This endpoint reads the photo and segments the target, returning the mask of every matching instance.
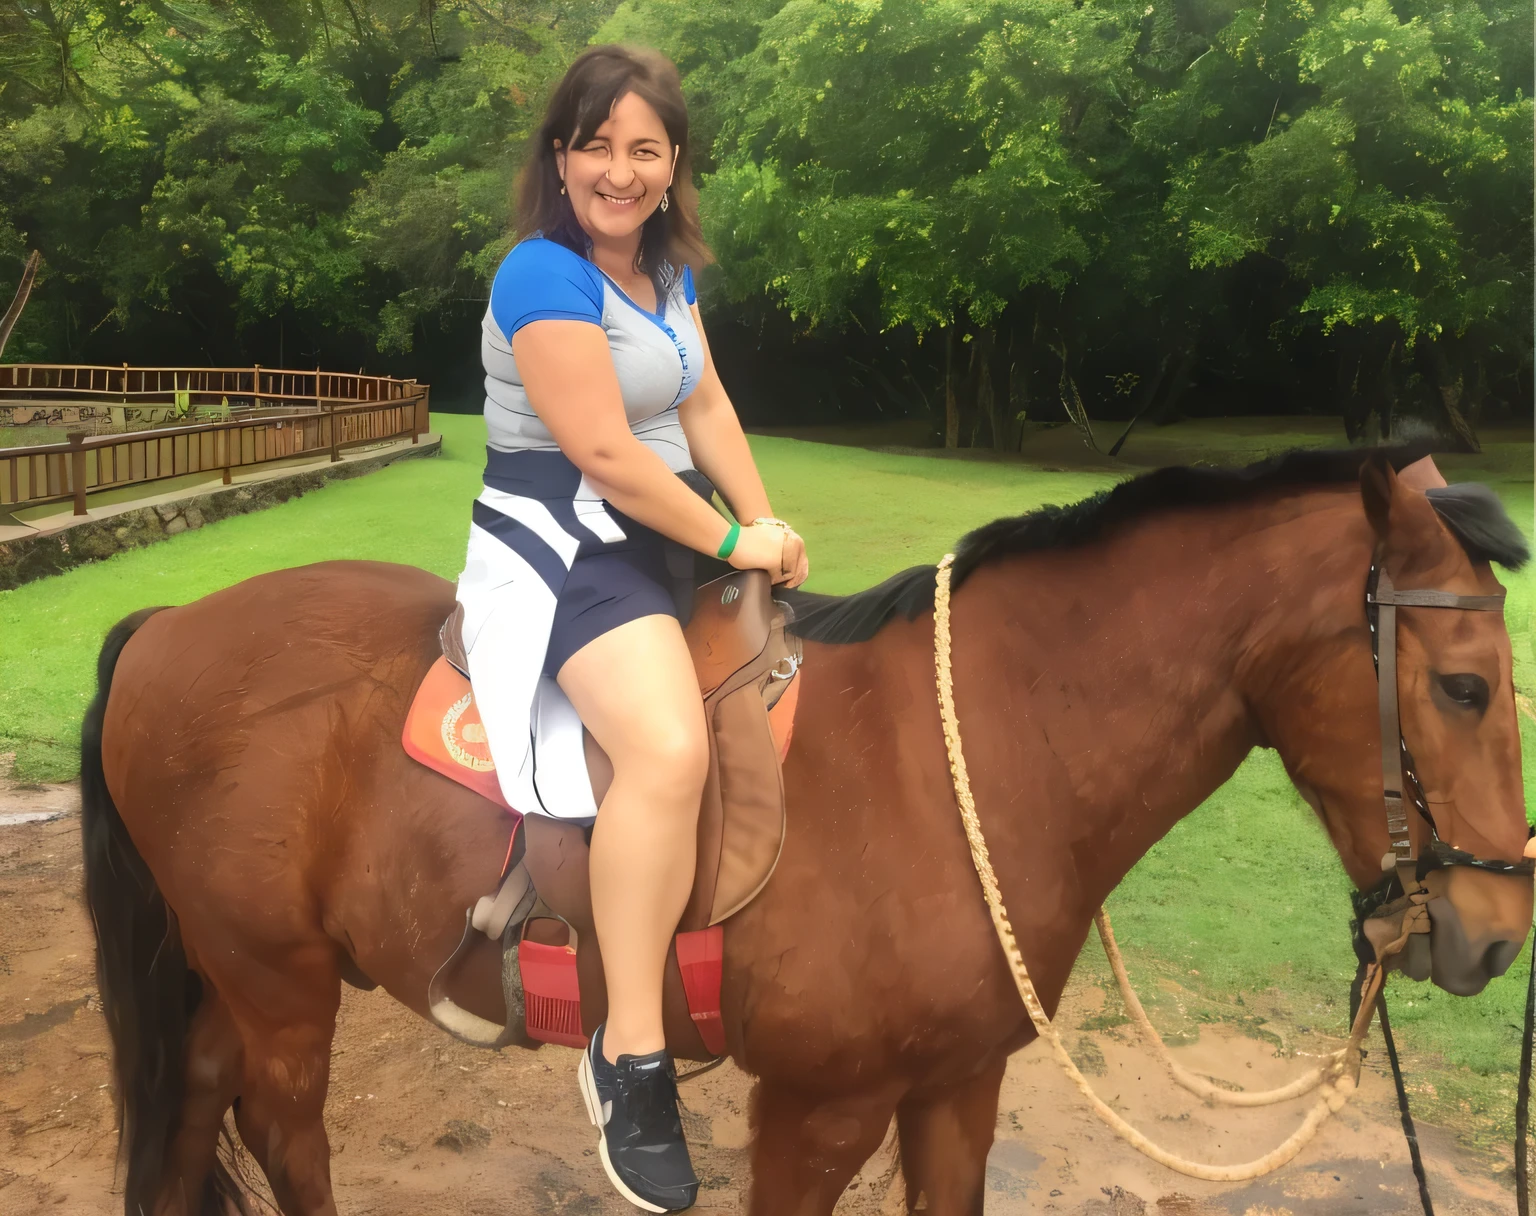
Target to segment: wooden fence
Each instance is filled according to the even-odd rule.
[[[82,374],[56,378],[70,381],[69,393],[149,394],[168,390],[141,387],[159,374],[210,377],[192,392],[222,396],[228,391],[218,376],[245,376],[247,398],[254,390],[271,403],[276,397],[290,403],[309,397],[310,411],[266,413],[251,419],[208,422],[100,436],[70,432],[68,442],[21,448],[0,448],[0,509],[9,510],[72,500],[75,515],[86,515],[88,492],[142,485],[192,474],[220,472],[223,483],[229,485],[233,471],[310,454],[328,453],[332,462],[339,461],[342,450],[410,436],[413,445],[427,429],[430,393],[426,385],[383,377],[268,371],[264,369],[227,370],[66,368],[40,365],[0,365],[0,389],[29,393],[40,387],[30,374],[39,370]],[[364,394],[361,401],[328,395],[343,387]],[[112,383],[96,375],[108,371],[120,379]],[[95,390],[78,386],[95,382]]]
[[[227,398],[232,405],[322,407],[325,403],[346,404],[400,400],[425,392],[425,387],[412,380],[358,374],[262,368],[156,368],[39,364],[0,364],[0,405],[13,400],[58,401],[112,405],[138,405],[175,403],[178,393],[188,394],[191,406],[219,406]]]

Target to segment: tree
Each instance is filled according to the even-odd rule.
[[[1073,165],[1061,141],[1059,77],[1018,73],[1017,62],[1041,54],[1053,26],[1070,41],[1078,36],[1059,6],[883,0],[879,3],[795,0],[764,21],[755,46],[738,61],[728,105],[722,96],[709,115],[718,128],[702,202],[729,296],[741,299],[767,291],[809,327],[836,327],[866,316],[884,329],[905,326],[918,335],[942,328],[952,353],[963,326],[980,340],[971,396],[990,385],[989,363],[999,321],[1009,300],[1036,283],[1059,289],[1088,255],[1078,221],[1096,202],[1093,182]],[[947,380],[946,443],[959,443],[959,409],[952,374]],[[993,394],[987,420],[995,437],[1003,434]]]
[[[1396,9],[1386,0],[1337,0],[1308,17],[1306,10],[1240,11],[1213,47],[1210,74],[1274,79],[1276,101],[1268,137],[1250,145],[1198,150],[1181,167],[1167,209],[1186,239],[1194,267],[1224,267],[1255,257],[1276,258],[1304,292],[1291,320],[1334,338],[1343,390],[1357,399],[1348,421],[1355,434],[1376,411],[1381,435],[1391,431],[1393,401],[1421,384],[1430,389],[1447,426],[1471,446],[1476,444],[1463,407],[1486,386],[1485,363],[1496,352],[1530,364],[1531,101],[1523,92],[1529,69],[1500,56],[1483,35],[1512,15],[1465,0],[1444,7],[1409,2]]]

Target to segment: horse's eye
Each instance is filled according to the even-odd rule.
[[[1469,672],[1436,676],[1440,688],[1449,699],[1458,705],[1482,713],[1488,708],[1490,697],[1489,686],[1483,677]]]

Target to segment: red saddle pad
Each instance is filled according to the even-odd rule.
[[[486,733],[475,704],[470,682],[445,659],[439,656],[421,683],[406,718],[402,741],[406,753],[419,762],[509,810],[513,810],[505,800],[488,746]]]

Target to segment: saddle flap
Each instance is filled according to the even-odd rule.
[[[695,593],[693,612],[684,634],[694,662],[702,697],[708,698],[728,680],[758,657],[768,643],[776,610],[767,573],[760,570],[741,570],[700,585]]]
[[[758,687],[749,686],[721,699],[714,711],[714,734],[718,757],[718,789],[722,809],[717,872],[706,925],[716,925],[747,904],[767,882],[776,867],[786,834],[783,780],[769,715]]]

